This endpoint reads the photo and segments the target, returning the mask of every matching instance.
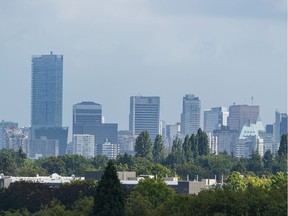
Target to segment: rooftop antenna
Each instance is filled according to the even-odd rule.
[[[251,101],[253,106],[253,102],[254,98],[255,97],[251,96]]]

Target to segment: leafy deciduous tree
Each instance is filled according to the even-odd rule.
[[[153,146],[153,159],[155,163],[158,163],[164,160],[164,142],[161,135],[157,135]]]
[[[144,157],[150,160],[152,159],[152,142],[148,131],[143,131],[136,139],[135,147],[134,149],[136,153],[135,156],[138,157]]]
[[[185,162],[189,162],[188,163],[192,161],[193,160],[193,156],[191,143],[190,139],[188,135],[186,135],[184,141],[183,145],[183,149],[185,160]]]

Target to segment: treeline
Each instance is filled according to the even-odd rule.
[[[135,156],[125,154],[117,157],[114,161],[117,171],[136,171],[137,175],[144,174],[149,174],[156,175],[160,177],[169,176],[180,176],[183,180],[188,174],[191,180],[198,178],[214,178],[216,174],[218,180],[222,179],[222,174],[225,179],[232,171],[237,171],[244,175],[268,176],[281,171],[286,173],[287,167],[287,134],[282,136],[279,150],[276,155],[267,150],[262,159],[257,152],[253,152],[250,158],[236,158],[225,153],[217,155],[209,154],[207,135],[200,128],[196,135],[186,136],[183,142],[178,136],[173,142],[171,153],[166,154],[164,150],[164,143],[162,137],[158,135],[153,144],[147,131],[142,132],[137,138],[135,148]],[[108,157],[99,155],[93,158],[88,158],[78,155],[67,155],[55,157],[42,158],[37,160],[31,160],[20,150],[17,152],[7,149],[0,150],[0,172],[6,175],[21,176],[51,175],[53,172],[63,176],[69,176],[73,174],[76,176],[84,176],[85,171],[90,171],[103,170],[108,161]]]
[[[108,215],[131,216],[137,215],[148,216],[162,216],[170,215],[174,216],[213,215],[277,215],[281,216],[287,215],[287,175],[281,172],[269,177],[241,176],[239,172],[233,172],[228,176],[226,184],[222,185],[216,185],[215,187],[202,191],[197,195],[178,195],[174,190],[169,187],[160,179],[149,179],[141,180],[132,192],[125,191],[117,177],[116,168],[110,161],[98,185],[92,182],[76,182],[60,186],[60,188],[52,188],[45,185],[21,182],[13,184],[7,189],[0,190],[0,215],[14,216],[25,215],[43,216],[54,215],[68,216],[73,215]]]
[[[80,215],[84,213],[89,210],[89,206],[93,207],[93,196],[95,195],[96,185],[95,181],[75,181],[69,184],[64,184],[59,187],[52,187],[48,185],[40,183],[36,183],[20,181],[10,184],[9,188],[4,188],[0,189],[0,215],[31,215],[31,213],[35,213],[35,215],[51,215],[49,214],[41,214],[48,209],[54,206],[58,206],[55,210],[53,215],[60,215],[62,214],[56,214],[58,208],[64,207],[68,212],[73,212],[75,213],[70,215]],[[81,214],[76,214],[80,212]],[[85,215],[89,215],[90,214],[84,214]]]

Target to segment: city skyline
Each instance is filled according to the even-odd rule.
[[[186,94],[195,94],[201,98],[201,126],[203,122],[203,110],[221,106],[228,107],[233,104],[252,104],[251,97],[255,98],[252,103],[261,106],[260,116],[265,124],[273,123],[276,106],[280,112],[287,113],[287,26],[285,1],[267,2],[236,1],[232,3],[227,1],[210,2],[206,1],[156,2],[146,0],[137,2],[127,0],[121,3],[115,1],[112,8],[110,3],[87,0],[82,2],[52,1],[52,4],[42,1],[17,1],[1,2],[0,19],[6,21],[0,23],[3,32],[0,36],[2,49],[0,56],[2,62],[0,68],[1,103],[0,116],[1,120],[18,122],[21,127],[28,126],[30,121],[31,67],[31,55],[48,54],[51,50],[64,56],[63,121],[63,126],[69,126],[69,132],[72,128],[72,105],[84,101],[94,101],[103,105],[103,114],[108,122],[119,122],[119,129],[128,129],[129,115],[129,99],[131,95],[157,95],[161,97],[161,118],[170,125],[180,121],[182,96]]]

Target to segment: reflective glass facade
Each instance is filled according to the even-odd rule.
[[[32,56],[32,87],[31,110],[31,126],[51,126],[62,127],[62,106],[63,84],[63,55],[55,55],[51,53],[50,55]]]

